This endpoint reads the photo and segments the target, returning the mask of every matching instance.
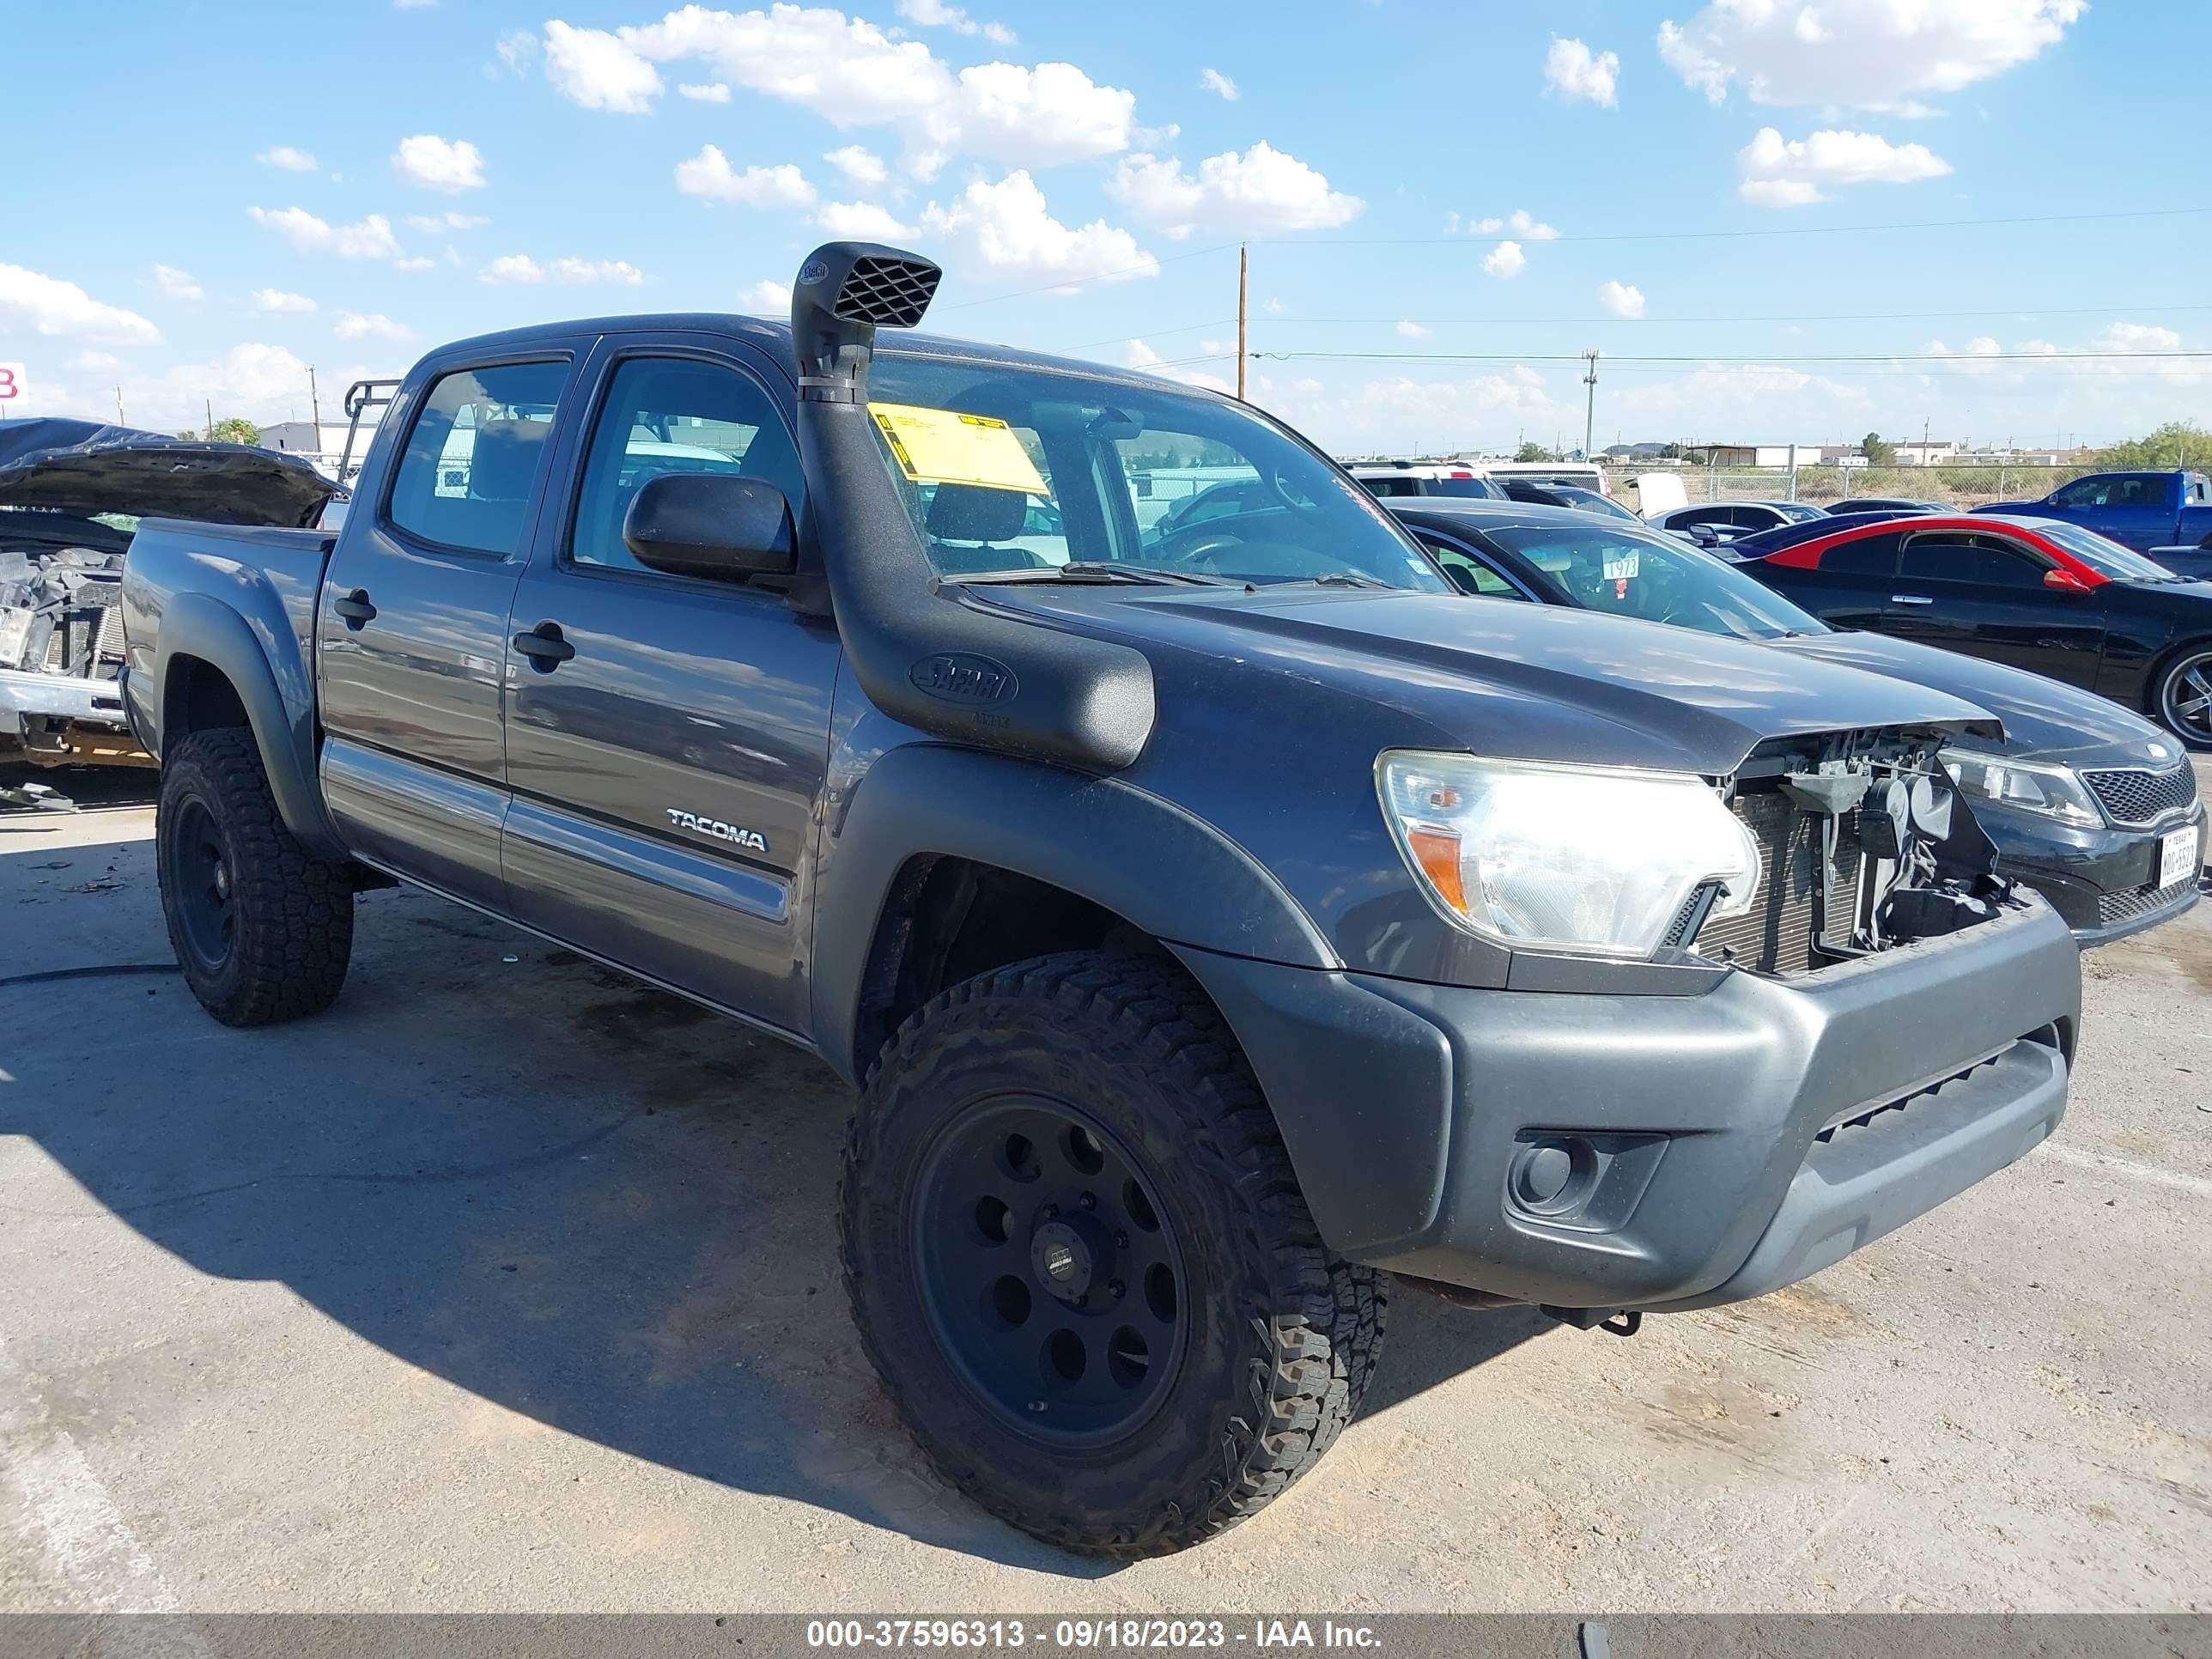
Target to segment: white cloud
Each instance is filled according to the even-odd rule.
[[[489,222],[483,216],[448,210],[441,215],[410,215],[406,222],[411,228],[428,234],[463,231],[481,228]]]
[[[801,209],[812,205],[818,194],[795,165],[781,164],[766,167],[749,165],[740,173],[733,168],[722,149],[708,143],[696,155],[678,162],[673,170],[676,185],[680,192],[710,201],[730,203],[760,208]]]
[[[855,185],[870,188],[878,187],[888,181],[888,167],[883,160],[863,146],[853,144],[826,153],[823,158],[836,167]]]
[[[706,83],[682,83],[678,89],[682,97],[696,101],[726,105],[731,101],[732,94],[728,84],[721,82]]]
[[[149,343],[160,340],[160,331],[151,321],[135,313],[95,301],[79,285],[10,264],[0,264],[0,322],[26,323],[40,335],[53,337],[77,337],[112,343]]]
[[[436,262],[428,256],[416,256],[396,260],[394,269],[406,272],[416,272],[434,268]],[[453,251],[449,248],[448,252],[450,255]]]
[[[618,35],[601,30],[575,27],[560,20],[550,20],[543,29],[545,77],[565,96],[584,107],[622,113],[647,113],[664,85],[655,68]]]
[[[1429,338],[1432,331],[1427,327],[1410,319],[1401,319],[1396,325],[1396,333],[1401,337],[1411,339]]]
[[[1201,228],[1212,234],[1260,234],[1338,227],[1356,217],[1364,207],[1361,198],[1332,190],[1324,174],[1262,140],[1241,155],[1232,150],[1202,160],[1194,176],[1183,172],[1177,159],[1140,154],[1124,158],[1104,185],[1107,195],[1126,206],[1135,219],[1178,240]]]
[[[1128,147],[1134,94],[1096,83],[1074,64],[987,63],[955,71],[920,40],[896,39],[879,27],[833,9],[783,4],[736,14],[694,4],[667,13],[659,22],[608,32],[549,21],[544,36],[544,73],[562,94],[587,107],[634,113],[647,111],[664,88],[657,65],[694,61],[705,64],[715,80],[812,111],[839,128],[890,127],[904,138],[909,171],[926,179],[956,155],[1034,167],[1109,155]]]
[[[173,366],[155,385],[150,396],[133,396],[133,404],[153,401],[157,408],[200,410],[210,401],[220,410],[259,415],[295,398],[304,402],[309,368],[304,361],[285,347],[258,343],[236,344],[219,358],[207,362]]]
[[[1817,131],[1802,140],[1785,141],[1777,128],[1763,128],[1738,155],[1741,196],[1748,202],[1774,207],[1806,205],[1826,199],[1823,187],[1870,183],[1908,183],[1950,174],[1952,167],[1919,143],[1894,145],[1878,135],[1847,131]]]
[[[961,8],[944,3],[944,0],[897,0],[896,11],[905,20],[923,27],[943,27],[968,36],[980,35],[997,44],[1012,45],[1016,38],[1012,29],[998,22],[976,22]]]
[[[333,331],[337,337],[343,339],[373,337],[389,342],[402,343],[414,338],[414,331],[381,313],[362,313],[348,311],[341,313]]]
[[[526,253],[495,257],[481,274],[480,280],[488,283],[535,284],[550,282],[574,286],[605,283],[634,286],[642,283],[643,273],[625,261],[592,261],[573,257],[557,258],[543,264]]]
[[[204,298],[204,290],[185,270],[157,263],[151,269],[152,280],[166,299],[181,301],[196,301]]]
[[[1200,82],[1200,89],[1216,94],[1225,101],[1234,102],[1238,100],[1240,93],[1237,82],[1212,67],[1202,68]]]
[[[1051,217],[1043,193],[1026,171],[1017,170],[996,183],[973,180],[947,208],[932,203],[921,216],[920,228],[952,244],[957,254],[994,276],[1073,287],[1086,282],[1114,282],[1158,274],[1158,260],[1140,248],[1130,233],[1099,220],[1073,228]]]
[[[904,239],[908,234],[906,227],[887,210],[872,204],[830,202],[823,204],[814,216],[814,223],[833,239],[889,241]]]
[[[264,287],[255,291],[251,297],[255,308],[266,313],[301,315],[313,313],[318,310],[317,302],[310,297],[292,292]]]
[[[109,353],[87,349],[78,354],[70,361],[70,367],[79,373],[104,374],[127,367],[125,361]]]
[[[1510,278],[1518,275],[1527,265],[1526,255],[1520,242],[1509,240],[1499,241],[1482,262],[1482,269],[1486,274],[1500,278]]]
[[[1615,107],[1620,62],[1617,52],[1594,53],[1580,39],[1553,37],[1546,57],[1545,77],[1547,87],[1568,100],[1585,100],[1607,107]]]
[[[1624,319],[1640,319],[1645,314],[1645,296],[1638,288],[1609,279],[1598,289],[1598,298],[1601,307],[1610,315]]]
[[[1516,209],[1504,217],[1463,218],[1456,213],[1447,214],[1447,233],[1491,235],[1510,231],[1515,237],[1525,241],[1545,241],[1557,239],[1560,234],[1555,227],[1537,220],[1524,209]]]
[[[404,138],[391,159],[392,167],[410,183],[429,189],[454,194],[485,186],[482,154],[473,142],[449,141],[435,134],[422,134]]]
[[[741,290],[737,297],[740,307],[746,313],[778,318],[788,317],[793,292],[789,284],[771,279],[763,279]]]
[[[488,79],[499,79],[503,75],[522,77],[528,75],[539,55],[540,48],[538,36],[529,29],[512,28],[501,33],[495,44],[496,63],[485,64],[483,73]]]
[[[1735,83],[1757,104],[1846,107],[1907,113],[1919,94],[1954,92],[2028,60],[2057,42],[2087,9],[2086,0],[1712,0],[1686,25],[1662,21],[1657,36],[1661,58],[1686,82],[1719,105]]]
[[[401,252],[388,220],[380,215],[369,215],[354,224],[334,226],[299,207],[270,210],[253,206],[246,210],[254,222],[280,233],[301,252],[329,252],[345,258],[394,258]]]
[[[300,172],[314,172],[319,166],[316,158],[313,154],[294,147],[280,145],[257,155],[255,160],[261,164],[284,170]]]
[[[2115,322],[2100,332],[2092,343],[2098,350],[2126,353],[2177,350],[2182,348],[2183,337],[2177,332],[2163,326]]]

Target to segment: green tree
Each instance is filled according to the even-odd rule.
[[[2188,420],[2165,423],[2148,435],[2103,449],[2096,456],[2097,465],[2105,470],[2123,471],[2185,470],[2199,471],[2212,469],[2212,432]]]
[[[1869,466],[1887,467],[1895,464],[1895,453],[1893,446],[1881,438],[1878,433],[1869,431],[1863,440],[1861,447],[1862,452]]]
[[[1517,462],[1544,462],[1555,459],[1550,452],[1534,441],[1523,441],[1513,458]]]
[[[208,433],[210,441],[258,447],[261,441],[261,430],[258,425],[243,417],[233,416],[216,422]]]

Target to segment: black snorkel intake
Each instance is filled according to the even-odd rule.
[[[797,435],[840,637],[864,690],[884,713],[936,736],[1097,770],[1120,770],[1138,758],[1152,729],[1155,712],[1152,666],[1141,652],[995,613],[938,580],[884,456],[867,400],[875,329],[919,324],[942,274],[933,262],[884,246],[838,241],[818,247],[802,264],[793,292],[792,321],[799,382]]]

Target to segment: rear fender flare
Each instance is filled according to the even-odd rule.
[[[204,593],[179,592],[170,598],[161,617],[155,674],[163,748],[173,749],[178,738],[171,725],[173,662],[179,657],[199,658],[226,676],[246,709],[279,814],[294,836],[320,858],[338,862],[349,856],[323,805],[315,773],[316,738],[313,691],[303,662],[289,662],[283,683],[252,625],[239,611]]]
[[[877,757],[825,828],[817,902],[811,1000],[816,1048],[849,1081],[858,1081],[868,1060],[855,1051],[860,1006],[880,923],[899,872],[917,856],[957,856],[1030,877],[1076,894],[1163,942],[1311,969],[1340,968],[1334,951],[1291,894],[1243,848],[1185,810],[1121,779],[1092,776],[1061,767],[945,745],[915,742]]]

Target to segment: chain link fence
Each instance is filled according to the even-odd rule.
[[[2099,469],[2090,465],[2052,465],[2024,464],[1840,468],[1805,465],[1796,469],[1717,469],[1686,466],[1677,471],[1692,503],[1729,500],[1797,501],[1820,507],[1847,498],[1883,497],[1926,501],[1966,508],[1994,501],[2039,500],[2066,483]],[[1612,462],[1609,471],[1633,472]]]

